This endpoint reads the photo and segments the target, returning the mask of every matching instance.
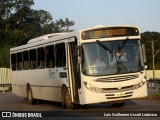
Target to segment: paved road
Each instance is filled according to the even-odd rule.
[[[83,116],[87,114],[89,115],[87,116],[96,116],[93,114],[102,114],[103,118],[104,119],[105,119],[103,115],[105,111],[105,113],[116,112],[118,111],[123,113],[123,112],[127,113],[128,111],[133,112],[137,112],[135,111],[142,112],[150,112],[159,113],[160,111],[160,101],[154,100],[131,100],[127,101],[124,107],[118,108],[114,108],[109,105],[111,104],[96,104],[92,105],[80,106],[80,108],[73,111],[79,116]],[[53,114],[56,114],[60,112],[64,113],[64,110],[66,114],[73,114],[72,112],[68,112],[69,110],[62,109],[60,103],[43,101],[40,101],[40,103],[36,105],[30,105],[26,99],[26,98],[19,97],[15,95],[10,92],[5,92],[7,93],[0,93],[0,111],[15,111],[13,112],[19,111],[24,112],[29,111],[33,111],[37,112],[38,111],[44,112],[51,111],[55,113]],[[158,119],[159,118],[154,118],[154,120]],[[96,113],[97,111],[102,111],[97,113]],[[137,120],[140,117],[136,117]],[[122,119],[122,117],[118,118],[121,119]],[[52,112],[48,113],[51,114],[51,113]],[[98,119],[97,116],[96,119]]]

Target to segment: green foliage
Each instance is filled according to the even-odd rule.
[[[42,35],[57,32],[71,31],[73,30],[69,30],[69,27],[74,25],[74,21],[69,21],[67,17],[66,20],[64,20],[60,19],[54,22],[50,13],[46,11],[42,10],[35,10],[31,9],[31,6],[34,5],[34,0],[1,0],[0,3],[0,67],[9,67],[9,51],[11,47],[13,47],[21,45],[26,44],[28,40]]]
[[[147,32],[149,31],[142,33],[141,35],[142,43],[145,44],[146,48],[147,63],[148,69],[152,69],[153,65],[152,64],[152,39],[154,42],[154,50],[155,48],[154,52],[154,56],[157,52],[157,55],[155,57],[155,69],[158,69],[156,70],[160,69],[160,50],[158,53],[158,51],[160,48],[160,33],[156,32]]]
[[[149,94],[149,97],[156,97],[160,98],[160,93],[156,93],[152,94]]]
[[[54,31],[59,32],[63,31],[63,32],[67,31],[66,32],[72,31],[74,30],[69,30],[69,27],[74,25],[74,22],[73,21],[69,21],[67,17],[65,20],[65,21],[62,19],[56,20],[56,22],[54,24]]]

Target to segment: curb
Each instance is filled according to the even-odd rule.
[[[141,98],[135,98],[135,100],[155,100],[160,101],[160,97],[145,97]]]

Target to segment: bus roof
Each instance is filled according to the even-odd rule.
[[[12,48],[10,49],[11,53],[12,51],[16,51],[29,48],[36,46],[42,45],[45,44],[52,42],[63,40],[69,38],[78,36],[80,31],[74,31],[72,32],[57,33],[56,33],[44,35],[36,38],[34,38],[28,41],[27,44],[26,44]]]
[[[45,35],[35,38],[32,39],[27,42],[27,44],[33,43],[36,42],[43,40],[44,40],[55,37],[66,33],[52,33],[54,34],[49,34]]]
[[[13,48],[12,47],[10,51],[15,51],[31,47],[38,46],[39,44],[43,45],[41,44],[46,44],[51,41],[57,41],[62,40],[68,38],[75,37],[77,37],[75,36],[80,37],[80,33],[84,31],[92,30],[101,28],[114,27],[130,27],[139,28],[135,26],[122,25],[106,26],[100,25],[96,25],[98,26],[93,26],[89,28],[84,29],[71,32],[57,33],[49,34],[45,35],[35,38],[32,39],[27,42],[27,44]]]

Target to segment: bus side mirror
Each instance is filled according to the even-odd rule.
[[[144,67],[145,71],[148,67],[146,64]]]
[[[76,46],[77,55],[78,59],[78,63],[81,64],[81,46]]]
[[[146,45],[142,44],[142,51],[144,64],[146,65],[147,63],[146,53],[145,46]]]

